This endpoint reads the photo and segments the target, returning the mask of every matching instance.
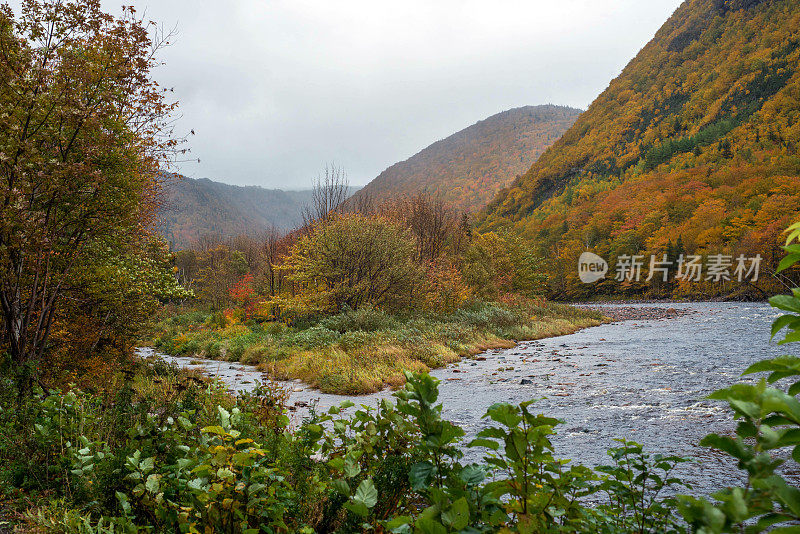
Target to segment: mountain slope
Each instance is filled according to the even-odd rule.
[[[583,286],[577,279],[577,255],[589,248],[612,260],[622,254],[663,253],[679,240],[687,253],[761,253],[773,257],[781,229],[800,212],[800,47],[800,3],[795,0],[687,0],[560,140],[480,214],[479,223],[483,231],[513,225],[535,241],[546,258],[553,281],[553,294],[579,299],[593,292],[598,286]],[[720,294],[730,288],[704,285],[703,292]],[[612,292],[612,281],[601,282],[598,290]],[[647,288],[631,283],[631,292]]]
[[[205,236],[231,237],[237,235],[255,235],[271,227],[281,230],[287,230],[297,227],[302,221],[301,210],[311,199],[311,190],[287,191],[250,186],[246,187],[235,186],[204,179],[194,179],[183,177],[172,177],[165,187],[165,203],[160,215],[159,232],[178,249],[189,247]]]
[[[460,209],[475,211],[486,205],[503,186],[508,185],[513,178],[528,169],[533,162],[572,125],[581,111],[572,108],[548,105],[521,107],[498,113],[429,146],[407,160],[392,165],[355,195],[368,196],[378,203],[406,194],[426,190],[441,197],[451,205]]]

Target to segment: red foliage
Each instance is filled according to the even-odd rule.
[[[258,296],[254,286],[254,278],[252,274],[248,273],[237,282],[230,287],[229,292],[230,297],[244,310],[246,318],[250,318],[254,313],[255,305]]]

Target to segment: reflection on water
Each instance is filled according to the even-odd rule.
[[[630,321],[597,326],[571,335],[520,344],[511,349],[491,351],[432,373],[441,380],[440,401],[444,403],[444,416],[463,427],[470,438],[486,424],[481,418],[488,406],[498,401],[516,403],[534,398],[544,398],[537,403],[538,411],[565,421],[554,440],[559,455],[591,466],[607,462],[606,449],[615,445],[614,438],[623,437],[643,443],[649,450],[694,457],[697,462],[680,467],[683,475],[695,485],[695,491],[703,493],[735,482],[736,467],[725,457],[696,445],[709,432],[730,432],[734,426],[729,412],[719,403],[703,400],[706,395],[737,380],[741,372],[754,361],[783,354],[786,350],[769,341],[769,325],[778,314],[765,303],[694,303],[663,306],[687,309],[694,312],[672,319]],[[201,368],[221,378],[233,389],[248,389],[263,376],[253,369],[236,363],[206,362]],[[323,394],[292,381],[290,404],[317,402],[321,410],[349,397]],[[353,399],[358,403],[374,406],[378,398],[391,395],[390,391]],[[190,359],[164,357],[183,366],[190,366]],[[305,413],[303,407],[294,413],[297,420]],[[468,458],[477,459],[478,451],[468,451]]]

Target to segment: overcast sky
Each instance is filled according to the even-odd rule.
[[[363,185],[390,165],[479,120],[512,107],[551,103],[586,108],[677,8],[681,0],[392,0],[227,0],[133,0],[133,4],[149,18],[179,31],[173,45],[161,54],[167,64],[155,73],[160,83],[172,87],[181,106],[181,127],[197,132],[190,140],[193,154],[201,163],[182,164],[180,171],[194,178],[204,177],[229,183],[291,189],[306,188],[327,162],[333,162],[347,170],[352,185]],[[132,0],[102,0],[111,13]]]

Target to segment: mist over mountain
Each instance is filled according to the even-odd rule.
[[[232,237],[238,235],[257,235],[270,228],[286,231],[298,227],[302,222],[302,208],[311,201],[312,190],[290,190],[268,189],[256,186],[236,186],[205,179],[194,179],[175,175],[169,180],[164,190],[164,203],[159,219],[158,231],[177,249],[191,246],[204,236]]]

